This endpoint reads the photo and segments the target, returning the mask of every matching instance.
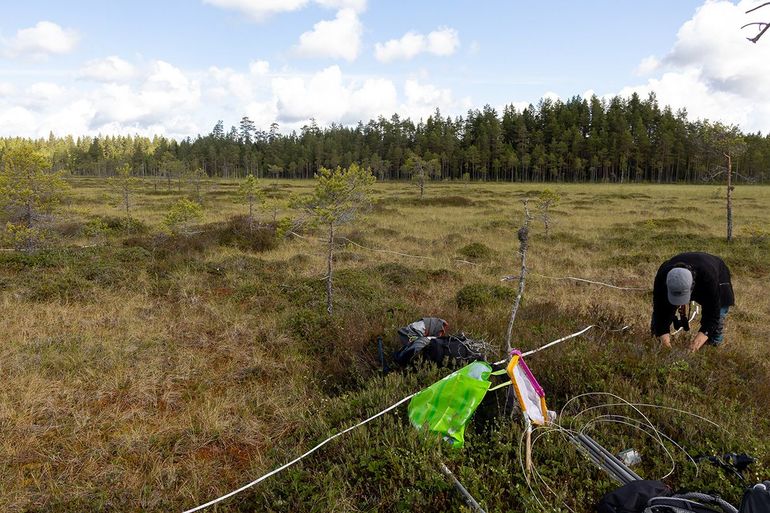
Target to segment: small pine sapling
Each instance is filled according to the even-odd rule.
[[[549,189],[544,189],[537,197],[537,201],[536,205],[539,212],[539,215],[544,225],[545,231],[545,236],[548,237],[551,223],[551,217],[550,208],[556,206],[561,199],[559,194]]]
[[[192,226],[203,219],[203,208],[200,204],[185,198],[181,198],[170,208],[165,217],[163,223],[173,234],[188,236],[192,234]]]
[[[115,176],[109,179],[109,184],[112,190],[119,196],[122,210],[124,210],[127,223],[129,227],[131,217],[130,210],[133,205],[133,196],[139,188],[139,179],[132,176],[130,164],[124,164],[116,170]]]
[[[364,168],[356,164],[352,164],[346,169],[339,167],[333,170],[322,167],[315,176],[315,188],[310,196],[301,201],[299,205],[308,217],[326,227],[328,231],[327,273],[326,278],[327,312],[330,316],[333,312],[333,263],[334,239],[336,230],[339,226],[353,222],[360,213],[371,205],[372,193],[372,188],[376,179],[369,168]]]
[[[249,225],[249,230],[253,231],[254,222],[255,218],[254,213],[254,207],[259,204],[263,204],[265,199],[265,193],[261,187],[257,178],[253,174],[249,174],[239,186],[239,194],[243,201],[247,203],[249,207],[248,221]]]
[[[181,175],[186,187],[189,191],[189,196],[200,205],[203,205],[204,196],[208,188],[209,184],[208,175],[203,169],[198,167],[199,168],[188,169]]]
[[[68,186],[63,177],[63,172],[50,172],[51,164],[48,157],[29,143],[19,143],[8,148],[3,155],[0,170],[0,215],[5,221],[4,236],[14,248],[27,251],[33,251],[42,243],[45,237],[43,226],[44,222],[50,219],[67,192]]]

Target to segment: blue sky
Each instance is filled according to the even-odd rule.
[[[498,108],[509,102],[521,107],[545,95],[560,98],[594,93],[602,95],[656,92],[661,102],[687,108],[692,115],[736,123],[748,130],[769,131],[770,107],[756,89],[770,87],[770,78],[765,71],[770,40],[752,46],[738,27],[749,20],[743,12],[760,1],[680,0],[611,1],[607,0],[529,2],[521,1],[235,0],[93,1],[66,2],[30,0],[5,6],[0,26],[0,135],[127,133],[161,133],[178,137],[209,131],[218,118],[234,125],[245,113],[263,127],[276,120],[284,130],[296,129],[312,117],[321,123],[348,122],[396,112],[420,119],[438,107],[452,115],[488,104]]]

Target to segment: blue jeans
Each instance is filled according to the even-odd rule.
[[[726,317],[729,311],[729,307],[725,306],[720,309],[720,315],[717,330],[708,338],[707,344],[717,347],[723,343],[724,337],[724,325]]]

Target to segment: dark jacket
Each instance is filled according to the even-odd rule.
[[[688,269],[693,273],[694,283],[691,300],[700,304],[702,309],[700,331],[709,336],[715,333],[719,324],[720,308],[734,305],[734,297],[729,270],[724,262],[720,258],[710,254],[699,252],[689,252],[677,255],[662,264],[658,270],[654,283],[653,298],[653,311],[651,328],[655,336],[660,336],[669,332],[677,307],[669,303],[666,282],[667,275],[670,270],[677,267],[683,267]]]

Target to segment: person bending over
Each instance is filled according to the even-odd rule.
[[[730,307],[734,305],[734,298],[729,269],[721,258],[707,253],[699,252],[687,252],[676,255],[659,266],[654,282],[651,330],[654,336],[659,338],[665,347],[671,348],[670,327],[673,322],[676,328],[683,327],[687,332],[689,328],[687,305],[692,301],[699,303],[702,309],[700,329],[688,348],[693,352],[697,351],[705,344],[720,346],[723,341],[724,322]]]

